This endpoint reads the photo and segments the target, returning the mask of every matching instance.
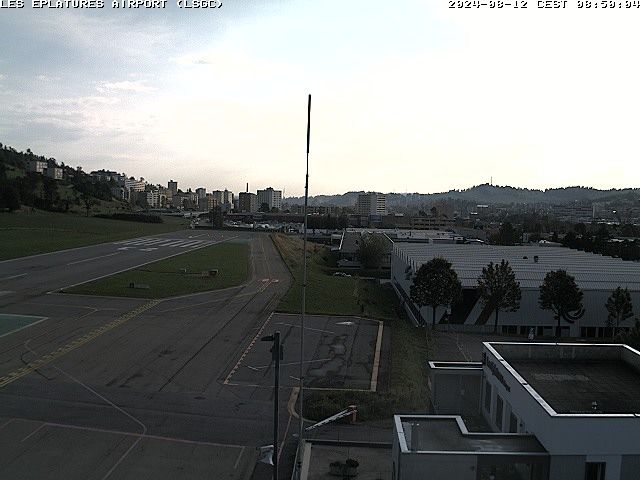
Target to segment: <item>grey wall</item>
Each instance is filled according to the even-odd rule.
[[[637,480],[640,476],[640,456],[622,456],[620,480]]]

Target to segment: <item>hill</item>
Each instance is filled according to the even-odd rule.
[[[387,203],[389,207],[417,207],[437,201],[446,199],[485,204],[501,205],[522,204],[564,204],[578,202],[586,202],[609,201],[634,198],[640,200],[640,188],[633,188],[602,190],[589,187],[575,186],[542,190],[483,184],[468,189],[429,194],[411,193],[387,193]],[[309,205],[334,205],[342,207],[354,206],[360,192],[348,192],[341,195],[317,195],[309,198]],[[290,204],[304,204],[304,197],[288,197],[283,201]]]

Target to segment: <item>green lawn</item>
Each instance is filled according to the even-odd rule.
[[[426,363],[428,356],[428,332],[422,328],[416,328],[406,319],[394,292],[389,285],[383,286],[354,277],[332,277],[330,251],[326,247],[309,244],[307,303],[307,313],[346,315],[356,315],[384,320],[385,335],[391,333],[391,349],[389,375],[388,381],[378,379],[383,384],[389,384],[382,391],[372,392],[329,390],[306,392],[304,417],[318,420],[337,413],[351,404],[358,404],[358,419],[363,420],[389,420],[394,413],[426,413],[428,400],[426,370]],[[273,236],[274,242],[294,276],[294,283],[279,305],[277,310],[288,312],[300,312],[302,268],[302,241],[295,237],[278,234]]]
[[[162,260],[101,279],[66,289],[65,293],[143,298],[162,298],[236,286],[246,281],[249,269],[248,257],[249,247],[247,243],[221,243]],[[203,270],[218,269],[218,275],[211,277],[202,276]],[[131,283],[149,285],[148,289],[128,287]]]
[[[70,213],[65,214],[40,211],[29,212],[24,210],[20,212],[8,213],[0,213],[0,260],[107,242],[180,230],[188,228],[188,222],[181,218],[171,217],[163,217],[164,223],[160,224],[152,224],[96,218]]]

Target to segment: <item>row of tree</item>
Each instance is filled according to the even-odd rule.
[[[460,300],[462,292],[462,285],[450,262],[443,258],[435,258],[422,265],[415,274],[410,289],[410,298],[418,308],[428,306],[432,308],[432,329],[436,322],[436,308],[443,306],[451,306]],[[556,336],[560,336],[562,319],[571,324],[584,315],[583,295],[574,278],[564,270],[560,269],[546,274],[539,293],[539,304],[542,309],[551,311],[557,323]],[[494,333],[498,328],[499,312],[514,312],[520,309],[521,295],[520,285],[508,261],[503,260],[499,264],[489,263],[482,271],[477,281],[482,304],[495,312]],[[618,287],[611,294],[606,303],[608,314],[607,325],[612,328],[614,337],[621,322],[633,316],[633,308],[629,290]]]

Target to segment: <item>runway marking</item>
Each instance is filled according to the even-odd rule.
[[[150,247],[148,248],[140,249],[140,251],[148,252],[153,251],[159,249],[157,248]]]
[[[273,311],[267,318],[266,320],[258,331],[237,362],[231,370],[225,379],[223,384],[229,384],[230,379],[236,372],[240,367],[243,361],[260,337],[262,333],[273,316]]]
[[[145,439],[158,440],[179,443],[194,445],[218,447],[241,448],[239,449],[245,448],[245,446],[233,444],[225,444],[203,441],[192,440],[161,436],[115,430],[64,424],[52,422],[46,422],[43,426],[56,428],[89,431],[99,433],[103,433],[126,436]]]
[[[180,251],[176,253],[144,262],[140,264],[136,265],[103,275],[70,285],[65,286],[57,289],[55,291],[59,292],[82,284],[91,282],[120,273],[138,268],[152,263],[181,255],[187,252]],[[239,237],[235,236],[227,239],[214,242],[210,242],[196,247],[190,251],[194,251],[208,246],[212,246]],[[129,249],[131,247],[122,247],[117,250]],[[52,291],[46,293],[52,293]]]
[[[335,332],[334,331],[319,329],[308,327],[305,326],[305,330],[309,330],[326,333],[335,334]],[[298,325],[290,324],[281,322],[277,322],[276,325],[282,325],[291,327],[296,328],[300,328],[300,326]]]
[[[115,320],[99,327],[86,334],[76,338],[72,341],[61,347],[31,362],[19,369],[0,377],[0,389],[17,380],[54,361],[72,351],[90,342],[105,333],[116,328],[132,319],[161,302],[163,300],[154,300],[142,305],[131,311],[124,314]]]
[[[375,392],[377,388],[378,375],[380,363],[380,357],[382,341],[383,331],[383,322],[379,321],[378,331],[377,335],[375,352],[374,357],[372,369],[372,374],[370,387],[371,391]]]
[[[244,453],[246,447],[243,446],[240,450],[238,456],[234,465],[234,469],[237,469],[242,456]]]
[[[15,419],[11,418],[13,419],[10,419],[6,422],[4,424],[0,425],[0,430],[1,430],[8,425],[15,421]]]
[[[28,274],[26,273],[22,273],[24,274],[20,274],[6,277],[2,278],[0,278],[0,281],[11,280],[9,279],[14,279],[26,276]]]
[[[25,437],[21,440],[21,443],[27,440],[34,435],[39,431],[46,426],[46,423],[43,423],[36,429],[31,433]]]
[[[259,366],[252,366],[246,365],[246,367],[251,369],[257,371],[260,369],[268,368],[272,365],[270,363],[269,365]],[[305,361],[302,363],[310,363],[328,361],[333,359],[330,358],[327,358],[323,359],[317,359]],[[297,361],[296,362],[280,363],[281,367],[293,365],[298,365],[301,363]]]
[[[86,262],[93,260],[99,259],[116,255],[120,254],[118,253],[120,252],[116,252],[110,254],[99,256],[94,257],[77,261],[71,262],[66,264],[67,266],[74,265]]]
[[[42,322],[50,317],[45,317],[26,315],[18,315],[4,314],[0,314],[0,318],[5,315],[10,316],[17,317],[34,318],[38,318],[40,319],[28,324],[0,335],[0,338],[2,338],[9,335],[30,327],[37,324]]]

